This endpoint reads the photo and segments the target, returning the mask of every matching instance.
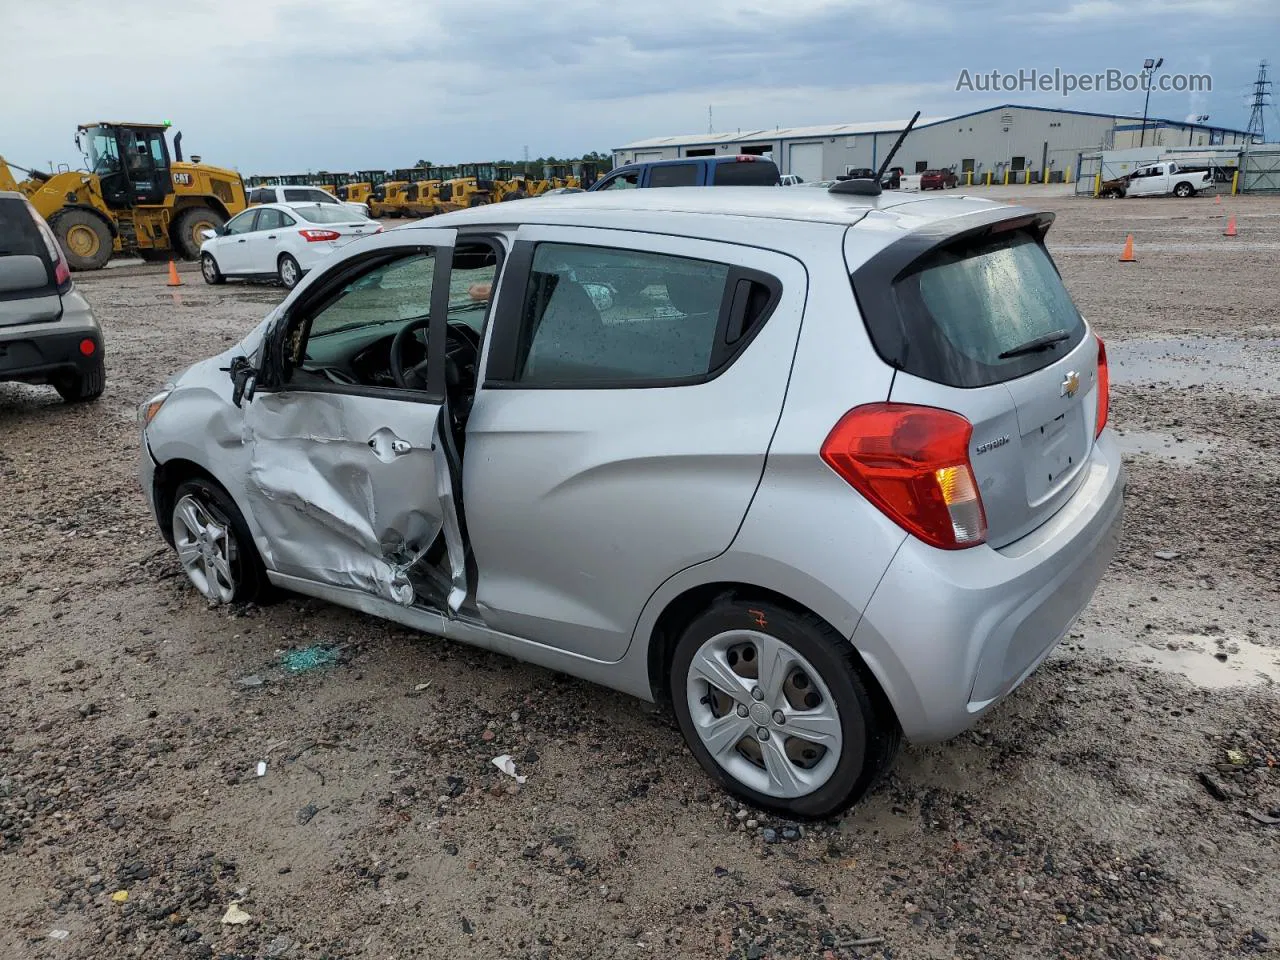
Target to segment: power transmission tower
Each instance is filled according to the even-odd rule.
[[[1267,60],[1261,60],[1259,68],[1258,77],[1254,83],[1252,97],[1252,108],[1247,130],[1257,142],[1266,142],[1265,125],[1265,108],[1269,103],[1269,94],[1272,83],[1267,77],[1268,65]]]

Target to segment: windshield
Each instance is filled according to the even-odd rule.
[[[85,151],[89,171],[96,173],[108,173],[120,169],[120,162],[117,142],[114,130],[97,126],[85,128],[81,146]]]
[[[316,205],[298,206],[294,208],[301,217],[313,223],[331,224],[346,223],[361,223],[366,221],[361,216],[348,208],[331,205]]]

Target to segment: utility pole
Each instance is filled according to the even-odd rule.
[[[712,105],[708,105],[708,134],[710,135],[714,134],[713,115],[713,109]]]
[[[1272,82],[1267,78],[1268,61],[1261,60],[1258,75],[1253,85],[1252,108],[1247,130],[1254,142],[1266,143],[1264,108],[1269,104],[1269,93]]]
[[[1144,86],[1146,91],[1140,140],[1140,147],[1145,146],[1145,136],[1151,87],[1154,75],[1163,63],[1163,58],[1156,59],[1148,58],[1144,61],[1144,68],[1141,75],[1145,78]]]

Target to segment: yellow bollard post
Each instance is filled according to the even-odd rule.
[[[1009,177],[1010,171],[1006,167],[1004,175],[1004,186],[1009,186]]]
[[[988,169],[987,176],[987,185],[989,188],[992,184],[992,171]]]
[[[1231,195],[1236,196],[1238,192],[1239,169],[1236,169],[1233,173],[1232,182]]]
[[[1071,178],[1072,168],[1069,166],[1067,166],[1064,171],[1064,183],[1068,183],[1068,184],[1072,182]]]
[[[1101,186],[1101,174],[1100,171],[1095,174],[1095,181],[1093,195],[1096,199],[1100,194]]]

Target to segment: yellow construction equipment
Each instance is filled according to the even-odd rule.
[[[410,183],[406,180],[389,180],[380,185],[381,190],[375,188],[370,202],[371,214],[374,218],[397,218],[408,215],[408,190]]]
[[[87,160],[88,170],[47,173],[27,169],[28,178],[17,182],[9,165],[0,157],[0,190],[20,190],[50,224],[73,270],[101,269],[114,253],[163,260],[177,253],[189,259],[197,258],[205,229],[217,229],[246,207],[245,185],[237,172],[200,163],[198,155],[184,163],[179,132],[174,137],[172,162],[166,136],[169,124],[98,122],[78,126],[76,141]]]
[[[434,215],[440,212],[440,190],[442,182],[437,179],[430,179],[409,184],[406,193],[406,216],[425,217]]]

